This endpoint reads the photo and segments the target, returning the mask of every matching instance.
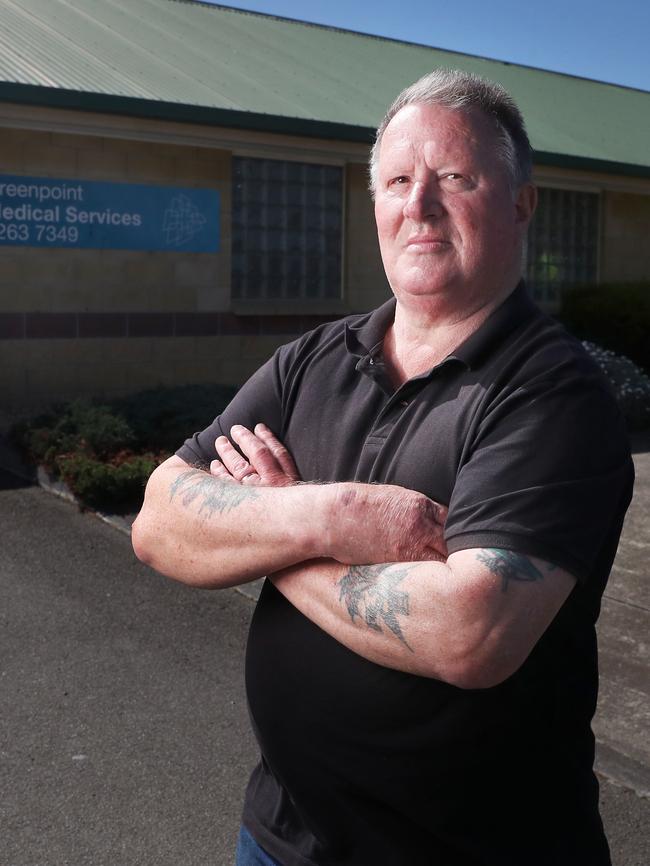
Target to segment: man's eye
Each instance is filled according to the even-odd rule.
[[[452,191],[465,191],[472,188],[473,184],[467,176],[463,174],[455,172],[450,172],[442,176],[441,181],[446,188]]]
[[[409,176],[401,175],[392,179],[390,182],[391,185],[401,185],[409,182]]]

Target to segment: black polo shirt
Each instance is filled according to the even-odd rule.
[[[595,621],[632,489],[633,470],[621,417],[605,382],[578,342],[534,305],[521,285],[477,331],[440,365],[394,389],[381,362],[382,340],[394,316],[394,300],[371,313],[327,324],[282,348],[250,379],[214,424],[185,443],[178,453],[187,462],[206,465],[215,456],[213,440],[236,424],[266,423],[287,445],[304,480],[381,482],[415,489],[450,507],[445,533],[449,551],[480,547],[504,548],[544,559],[570,571],[579,581],[567,602],[519,671],[494,689],[468,690],[379,666],[353,653],[308,620],[267,581],[252,620],[247,651],[246,678],[249,708],[263,758],[250,779],[243,820],[257,841],[284,866],[599,866],[610,863],[597,807],[598,788],[592,771],[594,742],[590,727],[597,694]]]

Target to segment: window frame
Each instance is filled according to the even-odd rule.
[[[231,257],[229,290],[231,311],[238,315],[265,313],[286,314],[342,314],[350,312],[345,281],[347,253],[347,164],[349,160],[343,155],[326,155],[321,150],[297,149],[286,150],[276,145],[265,147],[258,145],[254,147],[239,147],[232,150],[231,195],[234,191],[234,160],[238,158],[298,163],[341,168],[341,194],[340,211],[341,241],[339,279],[340,292],[336,298],[308,298],[304,297],[288,298],[235,298],[232,291],[232,244],[233,238],[232,219],[233,201],[230,210],[230,237]]]
[[[555,190],[566,192],[584,193],[597,195],[596,238],[595,274],[593,284],[600,283],[603,251],[604,200],[602,187],[589,182],[581,183],[577,181],[542,175],[533,177],[533,182],[538,191],[542,189]],[[546,297],[538,298],[534,296],[534,285],[527,279],[528,273],[528,261],[529,237],[533,227],[534,216],[527,233],[526,240],[523,249],[522,271],[535,301],[544,309],[550,312],[557,312],[561,306],[563,287],[559,288],[557,297],[553,300]]]

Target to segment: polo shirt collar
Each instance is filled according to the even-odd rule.
[[[396,301],[395,296],[391,298],[369,314],[351,323],[346,323],[345,330],[345,344],[349,353],[363,359],[367,356],[374,357],[381,353],[384,338],[388,329],[394,320],[395,316]]]
[[[476,368],[495,345],[500,343],[503,339],[532,316],[538,309],[530,297],[525,283],[522,279],[512,293],[491,314],[482,325],[461,344],[449,357],[453,357],[461,361],[470,369]]]
[[[528,293],[525,283],[522,279],[515,289],[481,326],[448,356],[442,363],[452,360],[461,361],[469,370],[477,367],[492,347],[535,313],[537,308]],[[381,354],[384,337],[395,316],[396,301],[394,296],[368,315],[355,322],[345,324],[345,344],[349,353],[360,358],[378,358]]]

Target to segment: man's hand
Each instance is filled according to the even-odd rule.
[[[448,509],[418,492],[393,485],[376,485],[353,483],[337,484],[323,532],[323,554],[345,564],[434,560],[446,562],[447,552],[443,534]],[[241,426],[234,426],[230,434],[244,456],[243,458],[226,437],[219,437],[214,444],[221,459],[211,462],[210,471],[213,476],[247,485],[268,486],[285,486],[298,483],[300,478],[293,459],[285,447],[266,426],[259,424],[251,431]]]
[[[327,523],[325,540],[326,554],[344,564],[360,564],[432,560],[446,562],[447,550],[444,536],[447,508],[416,491],[394,485],[344,483],[337,485],[337,494],[331,509],[330,519]]]
[[[299,473],[291,456],[285,447],[264,424],[257,424],[253,432],[240,425],[234,426],[230,432],[232,439],[239,447],[247,459],[241,456],[225,436],[218,437],[215,441],[215,448],[221,460],[214,460],[210,465],[210,471],[213,476],[225,480],[234,480],[242,484],[280,487],[298,483],[300,479]]]

